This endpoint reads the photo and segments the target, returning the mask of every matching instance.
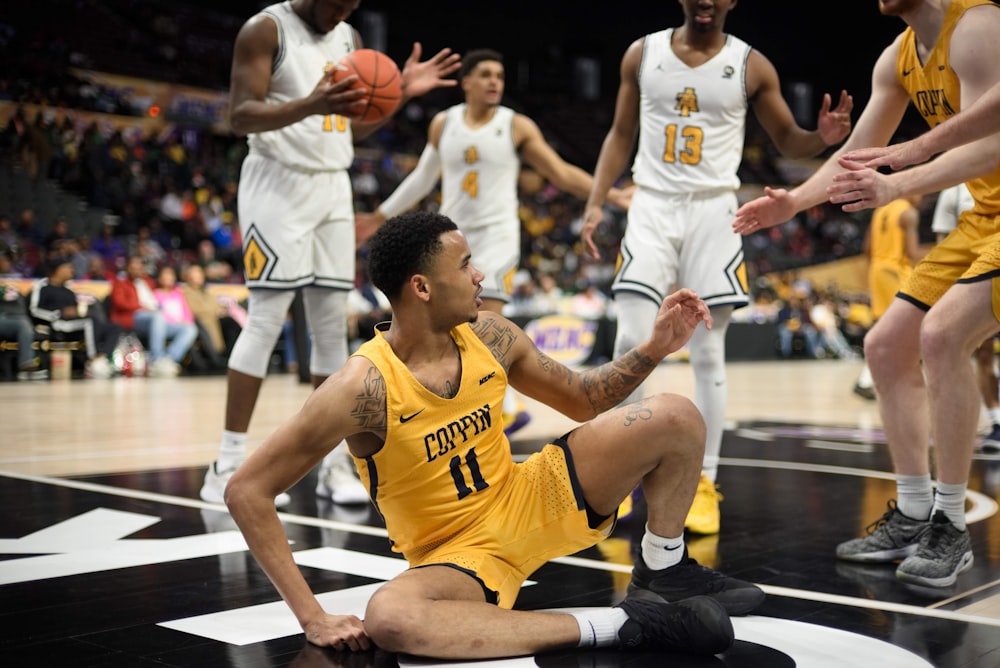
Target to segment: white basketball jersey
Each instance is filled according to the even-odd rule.
[[[688,66],[675,55],[671,48],[672,28],[645,36],[639,75],[640,101],[640,130],[637,154],[633,166],[633,180],[641,186],[669,194],[684,194],[719,189],[738,189],[740,184],[737,173],[742,157],[748,103],[745,84],[746,63],[752,47],[729,34],[721,51],[706,63],[694,68]]]
[[[518,221],[517,183],[520,167],[520,161],[513,139],[514,110],[499,105],[492,119],[484,125],[473,130],[464,123],[465,103],[448,108],[438,147],[441,162],[442,184],[442,204],[440,212],[449,217],[461,228],[470,229],[500,222]]]
[[[342,22],[326,35],[317,33],[295,14],[288,1],[264,8],[260,13],[274,20],[278,31],[278,50],[274,61],[269,89],[265,101],[269,103],[283,103],[305,97],[311,93],[328,67],[337,63],[343,56],[356,49],[355,32],[349,24]],[[335,115],[312,115],[298,122],[277,130],[249,134],[248,141],[250,153],[261,155],[293,168],[313,171],[344,170],[350,167],[354,157],[353,142],[349,118]]]

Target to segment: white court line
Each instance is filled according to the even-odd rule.
[[[812,601],[831,603],[845,606],[909,614],[1000,627],[1000,619],[972,615],[917,606],[872,600],[762,584],[758,584],[767,594]],[[227,511],[226,506],[188,498],[66,479],[4,471],[0,471],[0,476],[80,490],[192,508]],[[279,512],[278,516],[283,522],[375,536],[388,537],[386,529]],[[773,463],[775,468],[793,468],[845,474],[850,471],[875,477],[893,477],[885,472],[816,465],[804,465],[795,468],[790,462],[776,462],[722,458],[719,462],[738,466],[742,465],[766,468],[765,463]],[[632,568],[626,565],[574,557],[560,557],[551,561],[596,570],[630,573]],[[984,497],[993,503],[995,512],[996,502]]]

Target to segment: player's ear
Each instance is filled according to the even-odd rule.
[[[415,274],[409,278],[408,288],[418,300],[425,301],[429,300],[431,291],[430,285],[427,276],[423,274]]]

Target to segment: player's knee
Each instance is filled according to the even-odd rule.
[[[664,393],[648,399],[654,429],[657,433],[666,435],[668,444],[690,453],[692,448],[703,450],[706,436],[706,426],[703,416],[695,404],[688,398],[680,395]]]
[[[376,646],[385,651],[419,654],[419,649],[415,647],[412,639],[419,636],[419,622],[411,607],[392,593],[391,588],[384,587],[375,592],[367,606],[364,619],[365,631]]]

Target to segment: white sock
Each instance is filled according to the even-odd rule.
[[[966,529],[965,510],[965,499],[968,482],[950,484],[938,483],[933,506],[935,512],[939,510],[943,511],[948,518],[958,529],[962,530]]]
[[[231,470],[235,470],[246,459],[247,453],[247,434],[224,430],[219,454],[216,465],[217,472]]]
[[[856,382],[856,386],[863,388],[869,388],[873,387],[873,380],[870,369],[866,363],[863,367],[859,377]]]
[[[578,647],[606,647],[618,644],[618,632],[628,619],[628,615],[622,608],[609,608],[593,609],[570,613],[576,620],[580,628],[580,641]]]
[[[934,503],[934,496],[929,473],[918,476],[910,476],[896,475],[896,482],[898,498],[897,506],[900,512],[911,519],[922,520],[928,520]]]
[[[685,552],[683,535],[675,538],[665,538],[652,533],[647,525],[641,544],[641,554],[646,566],[652,570],[660,570],[679,564]]]
[[[995,407],[987,409],[987,412],[992,426],[1000,425],[1000,407]]]

